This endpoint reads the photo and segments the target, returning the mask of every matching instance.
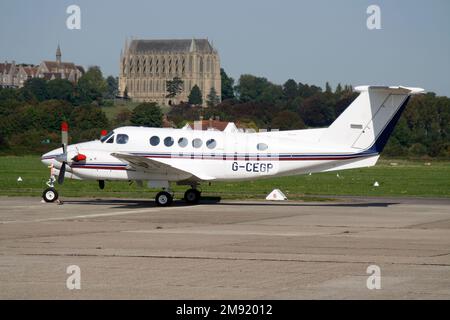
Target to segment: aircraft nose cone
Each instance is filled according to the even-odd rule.
[[[41,161],[44,165],[49,166],[51,164],[55,157],[54,156],[53,154],[52,156],[52,152],[49,152],[41,156]]]
[[[58,155],[62,153],[62,148],[60,148],[51,151],[41,156],[41,161],[44,165],[48,166],[52,164],[56,167],[58,167],[58,158],[57,160]]]

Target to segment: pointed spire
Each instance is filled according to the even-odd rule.
[[[193,37],[191,43],[190,48],[190,52],[194,52],[197,51],[196,42],[194,38]]]
[[[60,46],[58,42],[58,46],[56,52],[56,61],[59,63],[61,63],[61,55],[62,57]]]
[[[128,52],[128,37],[126,37],[125,42],[124,53],[127,54]]]

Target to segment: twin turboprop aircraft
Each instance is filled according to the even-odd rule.
[[[68,126],[63,122],[62,129],[62,148],[54,150],[42,156],[42,162],[52,168],[48,187],[43,194],[43,198],[47,203],[57,200],[58,194],[54,187],[56,180],[62,185],[65,178],[85,180],[97,180],[102,190],[106,181],[120,180],[135,181],[141,186],[145,180],[150,188],[161,188],[155,199],[157,206],[169,206],[173,200],[173,193],[170,187],[171,182],[191,187],[184,193],[184,200],[191,204],[198,203],[201,197],[198,187],[203,182],[242,180],[250,180],[280,176],[288,176],[374,166],[411,96],[415,94],[424,93],[424,89],[398,86],[361,86],[354,89],[361,93],[350,105],[328,128],[267,132],[247,133],[238,131],[230,125],[223,131],[209,131],[186,129],[131,127],[123,127],[115,129],[99,140],[68,145]]]

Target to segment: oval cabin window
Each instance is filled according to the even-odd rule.
[[[257,144],[257,150],[260,151],[264,151],[268,149],[268,145],[264,143],[261,143]]]
[[[178,145],[183,148],[187,146],[188,144],[188,139],[184,137],[180,138],[178,141]]]
[[[210,149],[214,149],[216,147],[217,143],[214,139],[211,139],[206,142],[206,146]]]
[[[149,139],[151,140],[149,140],[151,145],[153,146],[157,146],[160,142],[160,138],[158,136],[154,136]]]
[[[197,138],[192,141],[192,146],[195,148],[199,148],[201,147],[203,143],[201,139]]]
[[[164,140],[164,145],[168,147],[171,147],[174,143],[174,139],[171,137],[166,137]]]

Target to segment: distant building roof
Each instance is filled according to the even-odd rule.
[[[0,71],[1,73],[6,72],[4,73],[9,73],[10,69],[12,64],[10,63],[0,63]]]
[[[24,66],[23,69],[27,74],[28,76],[33,77],[37,74],[38,67],[36,66]]]
[[[76,69],[77,67],[74,63],[68,62],[61,62],[60,64],[56,61],[43,61],[49,69],[63,68],[66,69]]]
[[[190,127],[197,130],[211,130],[224,131],[227,126],[228,126],[229,122],[217,120],[213,120],[212,119],[208,120],[205,120],[195,121],[194,124],[190,124]]]
[[[62,79],[62,74],[58,72],[50,72],[48,73],[44,73],[43,75],[45,80]]]
[[[174,40],[132,40],[128,50],[132,53],[155,52],[187,52],[192,51],[207,52],[211,52],[215,51],[207,39],[178,39]]]

